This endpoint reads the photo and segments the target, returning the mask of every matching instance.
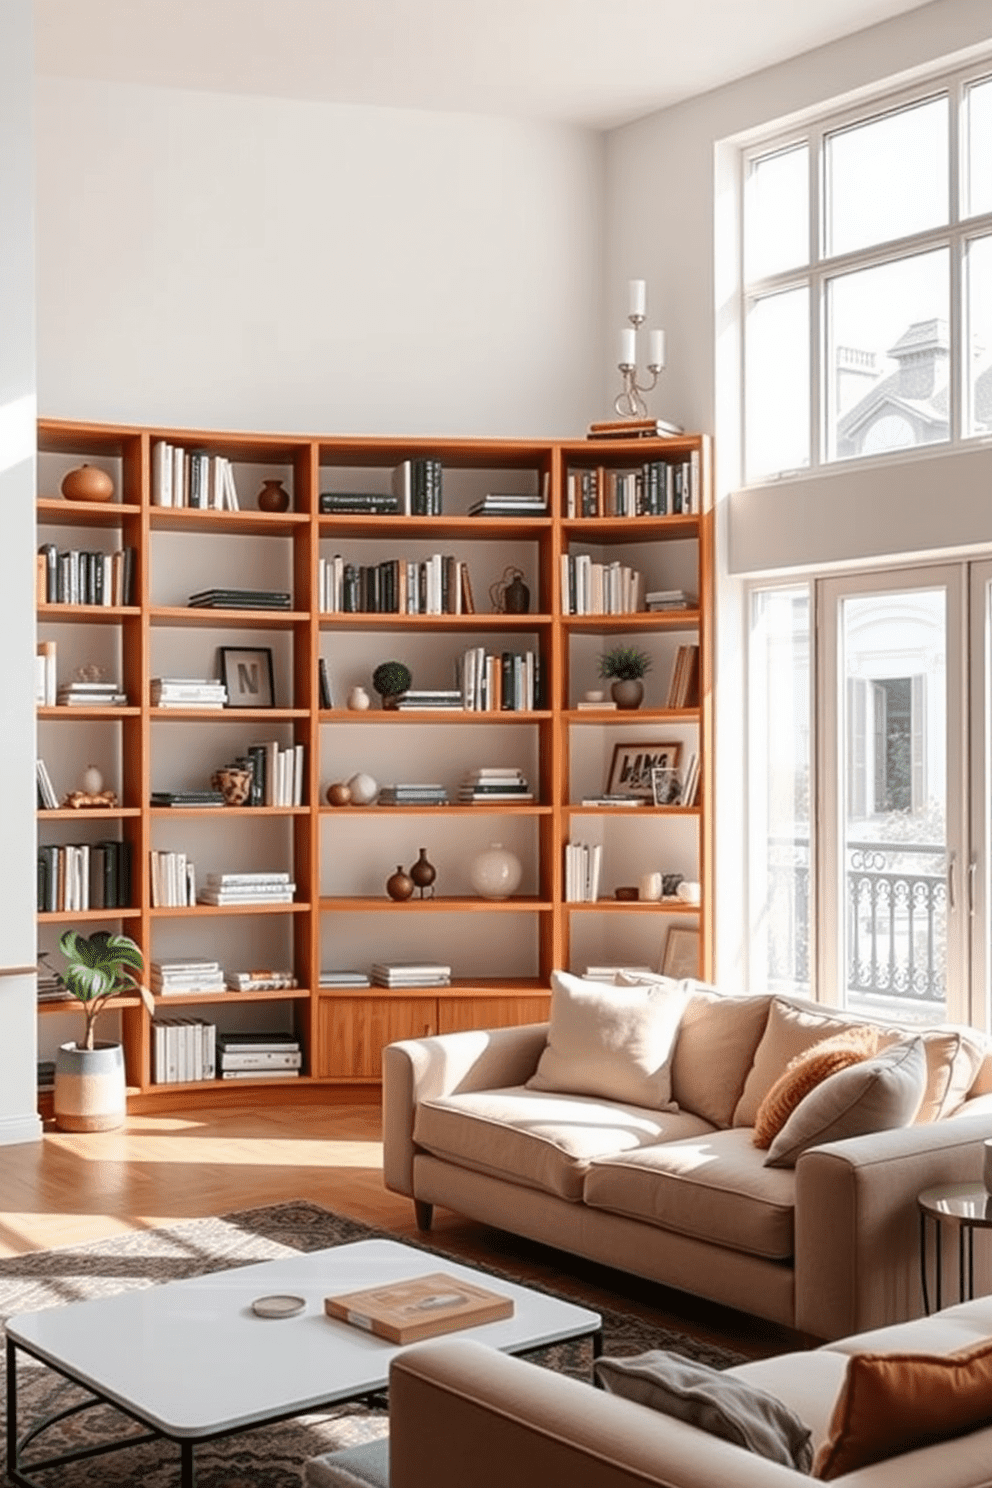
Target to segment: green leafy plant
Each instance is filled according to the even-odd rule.
[[[647,654],[632,647],[617,647],[599,657],[599,677],[617,680],[633,680],[642,678],[651,668],[652,660]]]
[[[379,665],[373,673],[372,680],[373,686],[382,698],[394,697],[408,690],[412,681],[412,673],[404,663],[396,661],[388,661]]]
[[[59,981],[82,1006],[85,1019],[84,1038],[76,1047],[93,1050],[96,1019],[112,997],[131,992],[139,993],[150,1013],[154,1013],[154,1000],[137,975],[144,970],[143,954],[137,944],[129,936],[99,931],[88,937],[70,929],[60,937],[59,947],[66,962],[66,971],[57,974]]]

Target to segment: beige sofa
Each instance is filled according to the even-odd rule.
[[[678,1109],[665,1110],[528,1087],[547,1044],[548,1025],[461,1033],[394,1044],[384,1051],[384,1174],[387,1187],[414,1199],[421,1228],[429,1228],[434,1205],[800,1330],[815,1339],[831,1339],[915,1317],[922,1311],[917,1194],[932,1185],[980,1178],[983,1140],[992,1135],[992,1056],[978,1034],[950,1028],[927,1030],[927,1094],[915,1124],[827,1143],[802,1153],[793,1168],[769,1168],[750,1131],[761,1099],[796,1052],[854,1021],[795,998],[726,997],[700,983],[689,983],[671,1061],[671,1092]],[[947,1297],[957,1296],[954,1246],[945,1245]],[[976,1246],[976,1290],[992,1290],[992,1275]]]

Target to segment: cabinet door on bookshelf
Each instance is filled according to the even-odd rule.
[[[443,997],[438,1002],[438,1032],[442,1034],[463,1030],[508,1027],[545,1021],[549,1015],[550,996],[506,996],[497,998]]]
[[[318,1078],[345,1077],[379,1080],[381,1076],[381,1052],[386,1045],[399,1040],[424,1037],[437,1031],[437,1001],[435,997],[417,998],[363,998],[323,997],[318,1000],[317,1032],[314,1060],[314,1073]]]

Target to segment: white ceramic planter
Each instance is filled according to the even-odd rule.
[[[511,896],[520,883],[522,875],[522,865],[516,854],[495,842],[474,858],[468,866],[468,875],[472,886],[481,897],[494,900],[506,899]]]
[[[126,1114],[126,1089],[123,1050],[119,1043],[97,1043],[93,1050],[80,1049],[74,1042],[61,1044],[57,1054],[54,1087],[54,1113],[57,1126],[64,1131],[91,1132],[113,1129],[123,1124]]]

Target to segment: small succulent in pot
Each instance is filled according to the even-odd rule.
[[[410,687],[412,680],[411,670],[403,663],[395,660],[382,663],[374,671],[372,677],[373,686],[382,699],[384,708],[394,707],[396,699]]]
[[[623,681],[642,679],[652,666],[652,660],[647,654],[632,647],[621,646],[601,655],[599,659],[599,675],[604,678]]]
[[[59,946],[67,964],[64,973],[58,975],[58,980],[81,1005],[85,1017],[84,1035],[77,1047],[93,1050],[96,1019],[111,997],[133,992],[139,993],[151,1013],[155,1010],[154,1000],[138,978],[144,967],[143,955],[137,944],[129,936],[99,931],[88,937],[70,929],[60,937]]]

